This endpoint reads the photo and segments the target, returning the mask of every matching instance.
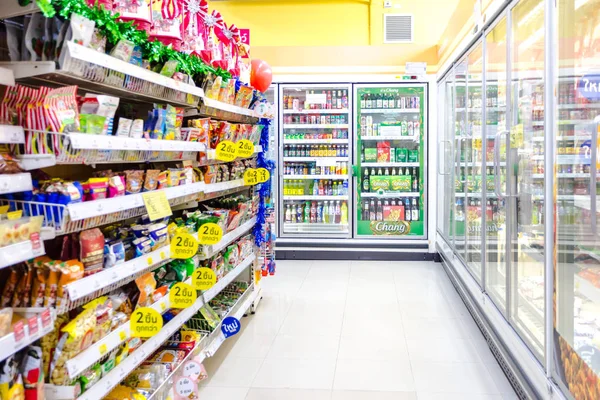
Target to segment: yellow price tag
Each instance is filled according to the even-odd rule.
[[[160,303],[160,305],[161,311],[165,311],[166,309],[166,305],[164,301]]]
[[[241,139],[243,140],[240,140],[236,143],[237,147],[237,156],[242,158],[246,158],[251,157],[254,153],[254,144],[250,141],[246,139]]]
[[[142,307],[133,312],[130,318],[131,337],[141,337],[148,338],[157,334],[163,328],[163,319],[160,313],[153,309],[148,307]]]
[[[195,270],[192,275],[192,284],[195,289],[200,290],[207,290],[214,286],[217,280],[215,272],[209,268],[202,267]]]
[[[127,336],[124,330],[121,330],[119,333],[119,337],[121,341],[125,341],[127,338]]]
[[[198,231],[198,240],[200,244],[205,245],[213,245],[218,243],[222,239],[223,233],[222,228],[218,225],[214,223],[208,223],[201,226]]]
[[[148,266],[152,266],[154,263],[152,257],[148,257],[147,260],[147,262]]]
[[[161,250],[160,255],[161,260],[162,260],[166,259],[166,255],[164,251],[162,251]]]
[[[193,305],[196,301],[197,297],[197,293],[195,289],[190,285],[182,282],[178,282],[172,287],[169,292],[169,300],[171,308],[181,309],[189,307]]]
[[[198,243],[194,237],[190,234],[181,232],[176,234],[171,241],[170,246],[171,258],[176,259],[188,259],[192,257],[197,253],[198,249]]]
[[[257,172],[258,183],[263,183],[269,180],[270,178],[270,174],[268,170],[264,168],[259,168],[256,170]]]
[[[247,185],[256,185],[258,182],[258,178],[256,169],[250,168],[244,172],[244,184]]]
[[[8,220],[13,220],[20,219],[22,216],[23,211],[21,210],[16,210],[18,211],[8,212],[7,215]]]
[[[173,215],[165,192],[161,190],[162,191],[147,192],[142,194],[143,199],[150,221],[154,221],[158,219],[164,218]]]
[[[227,140],[221,142],[217,145],[216,152],[216,159],[222,161],[233,161],[237,156],[237,149],[235,143]]]
[[[9,205],[4,205],[6,206],[0,206],[0,214],[5,214],[7,213],[9,209]]]
[[[99,351],[102,356],[107,353],[108,349],[107,351],[107,346],[106,344],[102,344],[101,346],[100,344]]]

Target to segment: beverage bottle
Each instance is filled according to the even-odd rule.
[[[327,194],[328,196],[332,196],[333,194],[333,189],[331,181],[328,181],[327,184]]]
[[[296,221],[294,222],[301,223],[303,219],[304,210],[303,209],[303,204],[301,201],[297,206]]]
[[[310,221],[310,202],[308,201],[307,200],[304,204],[304,223],[309,223]]]
[[[389,167],[386,167],[384,173],[385,176],[389,176]]]
[[[319,180],[318,194],[322,196],[323,195],[325,195],[325,192],[323,184],[323,180]]]
[[[363,211],[362,220],[365,221],[369,220],[369,204],[368,200],[363,202]]]
[[[348,172],[347,167],[347,163],[345,162],[340,163],[342,164],[342,169],[341,174],[343,175],[347,175]]]
[[[348,222],[348,207],[346,201],[343,201],[341,205],[341,215],[340,220],[342,224],[347,224]]]
[[[340,201],[336,201],[335,204],[334,224],[340,224],[341,218],[341,212]]]
[[[310,223],[315,223],[316,221],[316,211],[317,213],[316,206],[316,201],[312,201],[310,208]]]
[[[419,209],[416,198],[413,198],[412,201],[412,213],[411,220],[414,221],[418,221],[419,219]]]
[[[414,174],[412,178],[412,191],[414,192],[418,192],[419,190],[419,177],[415,167],[414,172]]]
[[[388,101],[388,97],[387,95],[383,95],[382,106],[382,108],[387,109],[389,104]]]
[[[349,194],[348,191],[348,182],[349,181],[345,180],[343,182],[343,189],[342,194],[346,196]]]
[[[336,102],[337,109],[342,109],[342,91],[340,90],[338,90],[337,103]]]
[[[412,219],[412,212],[410,202],[408,198],[406,198],[404,202],[405,208],[405,220],[407,221],[411,221]]]
[[[375,168],[373,168],[375,167],[371,168],[370,176],[372,177],[376,175]]]
[[[336,169],[335,174],[340,175],[342,174],[342,162],[337,162],[336,165]]]
[[[379,167],[377,173],[378,176],[381,176],[382,175],[382,171],[381,167]]]
[[[326,106],[327,109],[331,109],[332,107],[332,98],[331,91],[327,91],[327,95]]]
[[[319,201],[317,204],[317,213],[316,222],[318,223],[322,223],[323,221],[323,206],[322,202]]]
[[[392,177],[393,176],[397,175],[397,172],[395,167],[393,167],[391,173]]]
[[[318,181],[316,178],[313,183],[312,191],[312,195],[318,195],[319,186]]]
[[[383,208],[382,203],[379,199],[377,202],[376,220],[379,221],[383,221]]]
[[[329,203],[328,201],[324,201],[323,212],[322,211],[323,217],[323,223],[329,223]]]
[[[342,107],[343,109],[347,109],[348,107],[348,98],[347,91],[345,90],[343,90],[342,95]]]
[[[288,180],[284,180],[283,188],[284,196],[289,194],[289,185]]]
[[[291,212],[290,205],[288,204],[286,205],[285,216],[285,221],[286,223],[290,223],[291,221]]]
[[[360,103],[360,107],[361,109],[365,109],[366,107],[366,95],[362,95],[364,96],[361,96]]]
[[[338,188],[337,183],[338,182],[334,181],[332,183],[332,191],[331,195],[338,195]]]
[[[375,221],[376,219],[376,208],[374,200],[371,200],[370,206],[369,209],[369,221]]]
[[[366,109],[370,109],[373,108],[372,105],[372,96],[370,94],[366,94],[365,107]]]
[[[337,95],[335,90],[333,90],[332,97],[332,103],[331,107],[332,109],[336,109],[337,107]]]

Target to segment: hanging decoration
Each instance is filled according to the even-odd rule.
[[[258,59],[253,59],[251,63],[251,67],[250,84],[257,90],[263,93],[268,89],[272,81],[272,71],[270,66],[265,61]]]
[[[167,46],[171,45],[176,50],[180,50],[182,43],[181,27],[183,20],[183,16],[181,4],[181,0],[152,0],[152,5],[151,9],[152,13],[152,25],[150,31],[150,40],[155,39]]]
[[[263,228],[266,221],[267,206],[266,205],[271,193],[271,182],[275,166],[274,161],[266,159],[265,154],[268,154],[269,146],[269,135],[271,120],[269,119],[262,118],[258,121],[262,128],[259,144],[261,145],[263,151],[258,154],[257,159],[257,168],[264,168],[268,170],[270,174],[270,179],[261,184],[259,190],[259,202],[256,225],[254,226],[253,231],[256,246],[260,247],[266,239],[263,234]]]
[[[183,22],[182,31],[183,41],[182,50],[188,54],[193,54],[199,56],[201,51],[205,49],[204,27],[203,23],[204,17],[208,12],[208,4],[206,0],[183,0]]]
[[[114,12],[119,14],[119,20],[125,22],[132,21],[137,28],[144,31],[149,32],[152,22],[150,0],[115,0],[114,5]]]

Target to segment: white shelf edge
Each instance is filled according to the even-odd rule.
[[[348,175],[284,175],[282,176],[284,180],[297,179],[311,179],[332,180],[346,180],[348,179]]]
[[[362,114],[386,113],[421,113],[421,112],[420,108],[414,109],[408,109],[406,108],[402,109],[394,108],[384,108],[380,109],[374,108],[366,108],[360,110],[359,113]]]
[[[349,143],[348,139],[284,139],[284,145],[289,144],[347,144]]]
[[[41,246],[35,251],[33,250],[33,246],[30,240],[7,246],[0,248],[0,268],[3,268],[11,266],[20,262],[26,261],[45,254],[44,244],[40,237],[39,245]]]
[[[323,200],[347,200],[349,196],[345,195],[309,195],[299,195],[293,196],[295,195],[289,196],[290,195],[286,196],[283,196],[283,200],[288,200],[292,201],[299,200],[316,200],[314,201]]]
[[[16,342],[14,331],[0,338],[0,361],[2,361],[46,335],[54,330],[55,313],[50,310],[48,310],[50,317],[49,323],[45,326],[43,325],[42,314],[45,310],[38,312],[34,312],[37,316],[37,332],[31,335],[30,334],[29,324],[24,326],[24,336],[20,341]],[[14,311],[18,312],[31,310],[32,311],[38,311],[33,308],[15,308]],[[25,312],[25,317],[33,312]]]
[[[350,110],[348,109],[316,109],[300,110],[296,110],[284,109],[282,114],[348,114]]]
[[[377,162],[362,162],[360,167],[420,167],[420,163],[418,162],[389,162],[385,163],[385,162],[381,163]]]
[[[361,197],[364,198],[388,198],[409,197],[417,197],[421,196],[419,192],[397,192],[393,193],[385,193],[381,194],[377,193],[361,193]]]
[[[328,161],[337,162],[345,162],[349,160],[348,157],[283,157],[283,161],[290,161],[303,162],[301,161],[310,162]]]
[[[285,129],[349,129],[349,124],[284,124],[283,127]]]
[[[71,133],[68,136],[72,146],[75,149],[121,150],[150,151],[193,151],[198,152],[205,151],[206,147],[203,143],[182,141],[178,140],[164,140],[140,139],[107,135],[100,135],[80,133]]]
[[[208,98],[203,95],[202,101],[205,106],[217,109],[224,111],[242,115],[255,118],[259,118],[254,110],[244,108],[226,103],[216,100]]]
[[[24,144],[25,140],[24,131],[23,127],[19,126],[9,125],[0,125],[0,143],[17,144]],[[4,74],[4,71],[9,71],[12,75],[12,71],[0,67],[0,77]],[[2,78],[0,78],[0,85],[2,83]],[[14,84],[10,86],[14,86]]]
[[[227,233],[222,237],[220,242],[214,245],[210,246],[204,246],[204,253],[208,255],[199,259],[204,260],[209,258],[226,247],[251,230],[256,223],[256,217],[253,217],[232,231]]]
[[[203,296],[206,303],[210,302],[213,298],[217,296],[221,291],[231,283],[246,269],[252,265],[256,258],[256,254],[253,253],[237,265],[234,269],[230,271],[222,278],[211,288],[203,292]]]
[[[32,179],[30,173],[21,173],[17,174],[10,174],[0,175],[0,194],[19,193],[17,192],[32,191]]]
[[[204,193],[208,194],[217,192],[227,190],[233,189],[245,186],[243,179],[233,180],[224,182],[209,184],[205,184]]]
[[[360,136],[361,140],[364,141],[376,141],[399,140],[406,140],[415,141],[419,140],[420,136],[418,135],[404,135],[406,136],[398,135],[384,135],[380,136]]]

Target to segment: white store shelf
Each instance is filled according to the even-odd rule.
[[[346,109],[318,109],[298,110],[294,110],[284,109],[282,114],[348,114],[350,110]]]
[[[300,179],[304,180],[307,179],[311,180],[315,179],[332,180],[346,180],[348,179],[348,175],[283,175],[283,179],[285,180],[290,179]]]
[[[404,113],[409,114],[419,113],[421,112],[420,108],[411,109],[407,108],[403,109],[394,108],[390,108],[376,109],[373,108],[369,109],[362,109],[360,110],[360,114],[400,114]]]
[[[294,223],[284,222],[283,228],[285,233],[319,233],[317,234],[326,233],[343,233],[348,232],[349,226],[346,222],[346,224],[337,223],[339,224],[331,223]]]
[[[21,192],[28,191],[32,191],[32,181],[30,173],[21,173],[15,174],[0,175],[0,194],[5,194]]]
[[[202,260],[207,259],[211,257],[229,245],[234,242],[247,233],[253,228],[256,223],[256,217],[254,217],[244,223],[237,228],[226,234],[221,238],[220,242],[214,245],[210,246],[204,246],[203,254],[207,255],[199,258]]]
[[[389,141],[398,140],[413,141],[417,141],[421,138],[420,137],[419,135],[409,135],[405,136],[397,135],[382,135],[380,136],[362,136],[360,137],[362,141]]]
[[[348,139],[284,139],[284,144],[340,144],[347,144],[349,143]]]
[[[37,249],[33,250],[33,242],[29,240],[4,247],[0,247],[0,268],[3,268],[11,266],[20,262],[26,261],[45,254],[44,243],[40,239],[38,243],[39,247]]]
[[[314,201],[323,200],[345,200],[349,199],[347,195],[315,195],[286,195],[288,196],[283,196],[283,200],[287,201],[310,200],[316,200]]]
[[[2,361],[51,332],[54,328],[55,315],[50,309],[36,308],[14,308],[13,311],[24,315],[27,319],[28,323],[24,325],[23,331],[24,335],[18,341],[14,331],[0,338],[0,361]]]
[[[108,135],[97,135],[81,133],[72,133],[68,135],[71,145],[75,149],[90,149],[113,150],[157,151],[192,151],[196,152],[205,151],[206,147],[203,143],[182,141],[178,140],[163,140],[141,139]]]
[[[575,289],[587,298],[597,304],[600,303],[600,289],[595,286],[590,282],[582,277],[576,274],[574,277],[575,281]]]
[[[204,193],[211,193],[228,190],[237,188],[245,186],[243,179],[238,179],[236,180],[228,181],[224,182],[209,184],[205,184]]]
[[[361,197],[364,198],[389,198],[410,197],[419,197],[421,193],[417,192],[389,192],[387,193],[361,193]]]
[[[347,129],[349,128],[349,124],[284,124],[283,127],[285,129]]]
[[[346,162],[348,161],[348,157],[283,157],[283,161],[286,162],[318,162],[316,163],[323,162]]]
[[[14,144],[23,144],[25,140],[23,127],[19,126],[7,125],[0,125],[0,143],[5,144],[3,143]],[[0,69],[0,74],[2,73],[2,69]]]
[[[418,162],[362,162],[360,167],[420,167],[420,163]]]
[[[246,116],[255,118],[259,118],[258,117],[255,111],[250,109],[244,108],[226,103],[212,99],[204,97],[202,100],[205,106],[232,113]]]
[[[231,283],[245,270],[253,264],[256,259],[256,255],[252,254],[240,262],[234,269],[229,272],[224,276],[211,288],[203,292],[203,297],[206,303],[210,302],[213,298],[217,296],[221,291]]]
[[[216,150],[214,149],[209,149],[207,152],[207,159],[213,161],[217,161],[221,163],[225,163],[227,161],[223,161],[217,160],[216,155]],[[247,158],[251,158],[254,157],[263,151],[262,146],[260,145],[255,145],[254,148],[254,153],[249,157]],[[234,160],[239,160],[244,158],[237,158]],[[209,163],[205,165],[210,165],[210,163]]]

